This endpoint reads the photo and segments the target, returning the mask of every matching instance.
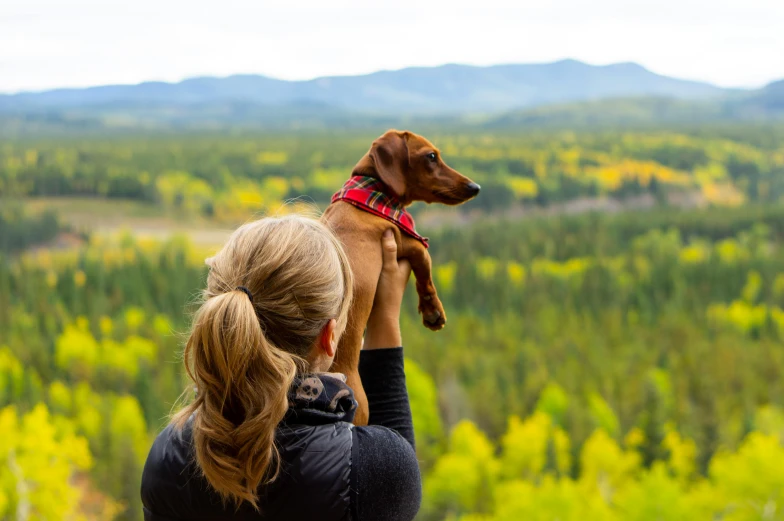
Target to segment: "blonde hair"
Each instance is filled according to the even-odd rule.
[[[306,370],[306,358],[329,319],[336,319],[338,335],[345,329],[352,291],[352,276],[347,258],[339,242],[326,226],[314,219],[295,215],[278,218],[265,218],[243,225],[233,233],[226,244],[208,263],[210,268],[202,304],[196,314],[184,352],[186,370],[196,389],[195,399],[175,415],[173,422],[181,428],[193,416],[193,438],[197,463],[206,479],[225,501],[232,500],[238,508],[245,500],[257,508],[259,485],[274,481],[279,471],[279,460],[275,442],[275,430],[288,408],[287,393],[298,371]],[[252,298],[238,287],[247,288]]]

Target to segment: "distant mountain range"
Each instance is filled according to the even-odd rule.
[[[482,124],[488,128],[547,127],[630,126],[676,124],[697,124],[727,122],[757,122],[784,121],[784,81],[778,81],[758,90],[732,94],[718,98],[691,100],[678,99],[671,97],[629,97],[551,105],[512,111],[488,119]]]
[[[754,92],[740,100],[736,100],[735,105],[749,117],[754,116],[784,115],[784,80],[771,83],[764,88]]]
[[[310,127],[390,125],[414,121],[479,121],[491,127],[592,124],[597,122],[630,123],[657,121],[702,121],[726,119],[770,119],[784,115],[784,80],[755,91],[725,89],[706,83],[682,80],[656,74],[635,63],[594,66],[570,59],[546,64],[503,65],[484,67],[453,65],[385,71],[359,76],[326,77],[305,81],[285,81],[257,75],[240,75],[223,78],[191,78],[178,83],[156,82],[0,95],[0,131],[9,124],[49,126],[66,125],[132,127],[224,127],[228,125],[306,128]]]
[[[457,65],[384,71],[358,76],[324,77],[306,81],[285,81],[258,75],[240,75],[223,78],[204,77],[188,79],[178,83],[150,82],[133,85],[104,86],[78,89],[60,89],[36,93],[24,93],[0,97],[0,107],[65,108],[123,104],[172,104],[181,105],[229,102],[239,102],[275,106],[309,103],[362,112],[416,111],[437,112],[494,112],[540,105],[611,97],[660,96],[690,99],[721,96],[724,90],[710,84],[676,79],[656,74],[632,62],[595,67],[572,59],[546,64],[503,65],[484,67]]]

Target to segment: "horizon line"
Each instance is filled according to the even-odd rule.
[[[710,81],[677,77],[657,72],[636,61],[624,61],[604,63],[592,63],[574,58],[569,57],[556,60],[536,62],[505,62],[490,64],[480,64],[450,62],[434,65],[415,65],[392,69],[379,69],[363,73],[347,74],[321,75],[303,79],[289,79],[272,76],[258,72],[239,72],[227,75],[211,75],[207,74],[187,76],[174,80],[162,80],[152,79],[142,80],[135,83],[111,83],[84,85],[75,85],[38,89],[26,89],[10,91],[0,90],[0,96],[33,95],[56,91],[83,90],[110,87],[132,87],[150,84],[156,84],[177,85],[191,80],[206,79],[215,79],[220,80],[238,77],[261,77],[278,81],[294,83],[310,82],[325,79],[355,77],[363,77],[386,72],[398,72],[411,69],[435,69],[444,67],[455,66],[477,68],[488,68],[510,66],[543,65],[551,65],[567,62],[574,62],[592,67],[601,68],[622,65],[634,65],[654,74],[677,80],[704,84],[723,89],[729,89],[752,90],[765,87],[776,80],[757,86],[723,86]]]

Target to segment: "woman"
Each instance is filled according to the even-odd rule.
[[[360,361],[360,372],[370,403],[370,426],[354,427],[351,423],[356,402],[342,375],[327,373],[346,322],[352,291],[352,277],[347,258],[335,236],[318,221],[298,216],[264,219],[241,226],[217,255],[207,261],[210,267],[203,303],[196,316],[184,353],[186,369],[194,385],[195,399],[175,416],[153,444],[144,469],[141,492],[147,521],[255,520],[412,520],[420,506],[421,482],[414,447],[413,429],[404,375],[399,318],[400,304],[411,269],[406,261],[397,261],[396,245],[392,233],[383,236],[384,263]]]

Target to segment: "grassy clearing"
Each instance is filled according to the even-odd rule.
[[[139,237],[162,239],[178,234],[188,235],[194,243],[202,245],[215,245],[223,243],[234,227],[227,224],[217,223],[202,217],[175,213],[160,206],[137,201],[108,199],[48,197],[26,199],[29,208],[35,211],[49,209],[56,211],[62,221],[77,230],[109,235],[124,231],[128,231]]]

